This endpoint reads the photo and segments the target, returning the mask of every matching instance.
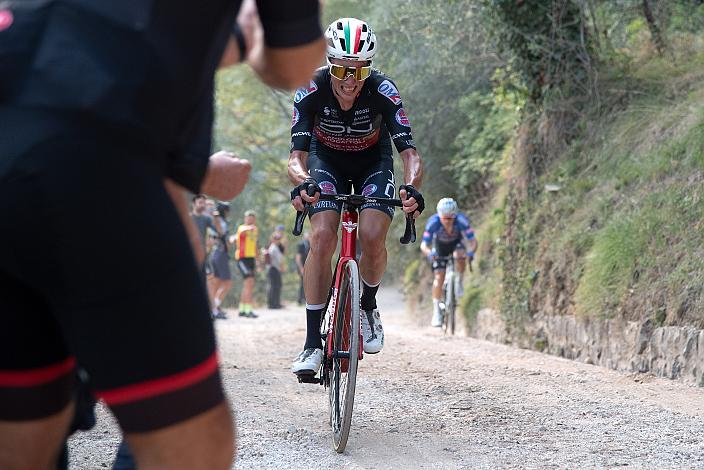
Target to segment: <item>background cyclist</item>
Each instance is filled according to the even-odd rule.
[[[431,260],[434,277],[432,294],[433,300],[433,314],[431,325],[439,328],[442,324],[442,318],[439,305],[442,297],[442,291],[447,261],[446,257],[453,255],[455,260],[456,281],[455,290],[457,297],[461,297],[463,293],[463,274],[466,268],[467,257],[471,261],[477,248],[477,242],[468,218],[464,214],[459,213],[457,203],[451,198],[442,198],[437,205],[437,213],[431,216],[426,225],[421,245],[421,251]],[[469,251],[467,252],[464,243],[465,237],[469,243]]]
[[[424,208],[423,199],[416,189],[421,183],[422,163],[412,138],[410,125],[395,84],[379,71],[370,67],[377,48],[376,37],[369,25],[363,21],[352,18],[342,18],[333,22],[326,31],[328,67],[319,68],[308,87],[298,89],[294,98],[291,151],[288,168],[289,178],[296,187],[292,192],[292,204],[298,210],[303,210],[303,201],[315,204],[311,209],[312,234],[310,252],[305,265],[304,276],[307,322],[307,333],[304,349],[294,361],[291,371],[304,374],[317,372],[323,357],[319,326],[332,278],[331,259],[336,247],[341,205],[327,201],[318,202],[318,194],[310,198],[304,191],[312,182],[318,191],[329,194],[350,192],[348,181],[352,181],[356,192],[368,196],[391,198],[395,195],[391,140],[396,147],[404,165],[404,182],[399,193],[404,202],[403,211],[417,217]],[[362,281],[361,309],[364,352],[377,354],[383,347],[384,336],[375,297],[387,263],[385,241],[393,213],[393,208],[368,203],[360,208],[359,235],[362,254],[359,264]]]

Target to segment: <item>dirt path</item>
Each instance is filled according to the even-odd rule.
[[[627,375],[550,356],[463,337],[444,337],[440,331],[418,324],[405,313],[400,295],[390,289],[380,293],[379,303],[386,332],[386,347],[378,356],[366,356],[360,364],[352,430],[345,453],[339,456],[331,449],[327,415],[327,398],[322,386],[298,384],[288,369],[304,340],[304,313],[300,308],[262,312],[258,320],[236,318],[217,322],[225,386],[237,412],[239,447],[236,469],[378,469],[557,468],[633,466],[637,468],[704,468],[704,390],[642,375]],[[72,468],[103,468],[111,462],[119,437],[113,422],[101,407],[98,427],[71,440]]]

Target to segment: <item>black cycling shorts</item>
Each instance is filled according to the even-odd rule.
[[[377,198],[394,198],[396,192],[393,168],[393,160],[391,156],[381,156],[378,160],[359,165],[353,171],[350,164],[342,165],[334,164],[334,158],[321,158],[310,152],[308,157],[307,164],[310,175],[320,186],[324,194],[343,194],[351,192],[350,181],[354,189],[354,193]],[[320,201],[308,212],[312,215],[316,213],[328,210],[332,210],[342,213],[342,203],[331,201]],[[382,211],[392,218],[394,214],[394,207],[369,203],[361,206],[360,211],[367,209],[374,209]],[[342,159],[351,157],[341,152],[338,157]]]
[[[256,263],[254,258],[249,257],[247,258],[242,258],[237,261],[237,266],[244,279],[251,278],[255,277],[256,267]]]
[[[39,419],[59,412],[73,399],[74,366],[78,363],[89,373],[94,393],[110,407],[125,432],[149,432],[189,419],[220,404],[224,400],[206,291],[181,220],[165,190],[163,171],[139,142],[133,142],[119,129],[108,130],[88,121],[72,123],[69,117],[0,108],[0,122],[18,125],[19,138],[7,139],[8,133],[0,131],[0,328],[0,420],[18,421]]]
[[[210,260],[211,274],[216,278],[227,281],[232,278],[229,262],[228,252],[223,249],[217,248],[210,253]]]
[[[438,242],[437,239],[434,243],[434,252],[439,258],[434,259],[432,263],[432,271],[445,271],[448,262],[447,257],[452,256],[455,252],[459,252],[460,255],[466,251],[462,238],[459,238],[455,241],[447,243]]]

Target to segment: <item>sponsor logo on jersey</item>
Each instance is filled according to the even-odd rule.
[[[396,113],[395,118],[396,122],[403,126],[408,127],[410,127],[410,123],[404,109],[400,108]]]
[[[299,137],[303,137],[303,136],[307,137],[311,137],[311,133],[309,132],[294,132],[296,133],[292,133],[292,138]]]
[[[294,102],[297,103],[301,102],[305,97],[315,92],[318,88],[315,82],[311,81],[308,87],[302,87],[297,89],[294,96]]]
[[[319,185],[323,194],[337,194],[336,188],[334,184],[332,182],[328,181],[323,181],[319,183]]]
[[[388,80],[384,80],[378,87],[378,92],[386,97],[396,105],[399,105],[402,101],[399,93],[393,83]]]
[[[295,126],[299,121],[300,117],[300,113],[298,111],[296,107],[294,107],[293,110],[292,120],[291,127]]]
[[[320,129],[328,133],[335,134],[347,134],[351,135],[368,134],[374,132],[373,123],[369,122],[362,124],[362,126],[345,126],[345,125],[333,122],[326,122],[321,120],[318,125]]]
[[[374,193],[377,189],[377,185],[373,184],[369,184],[363,188],[362,193],[363,196],[368,197]]]
[[[404,132],[400,132],[402,133],[398,133],[391,136],[392,140],[396,140],[395,139],[408,136],[408,133]]]
[[[354,115],[368,114],[369,112],[369,107],[361,109],[355,111]]]

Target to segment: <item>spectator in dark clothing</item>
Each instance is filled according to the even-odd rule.
[[[281,303],[282,277],[282,273],[284,270],[284,257],[282,239],[282,235],[278,232],[274,232],[270,238],[270,242],[267,248],[267,261],[268,259],[267,272],[268,284],[267,301],[269,309],[279,309],[283,307]]]

